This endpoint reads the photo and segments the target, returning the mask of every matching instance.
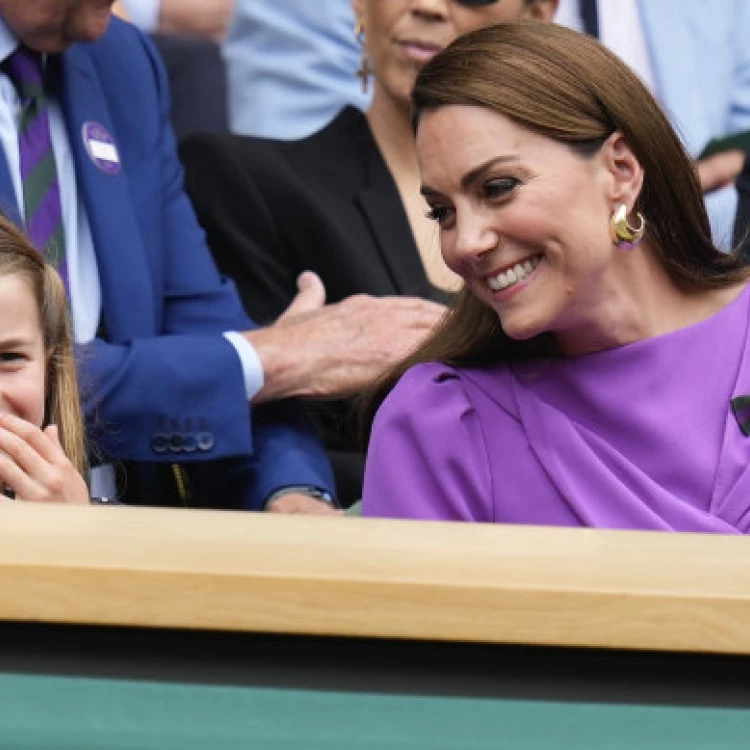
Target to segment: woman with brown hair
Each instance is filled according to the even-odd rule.
[[[554,25],[508,24],[480,30],[458,40],[432,60],[419,75],[413,95],[422,191],[440,228],[442,254],[448,266],[464,279],[465,287],[441,329],[379,387],[370,413],[382,403],[372,426],[363,499],[364,515],[602,527],[746,533],[750,530],[750,299],[748,272],[737,257],[720,253],[713,245],[695,171],[665,116],[639,80],[611,53],[591,39]]]
[[[88,472],[84,436],[66,294],[61,279],[55,270],[10,221],[0,215],[0,482],[5,496],[19,500],[84,504],[89,503],[88,490],[84,478]]]

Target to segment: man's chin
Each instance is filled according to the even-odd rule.
[[[94,42],[100,39],[106,33],[112,17],[111,8],[109,6],[89,13],[86,18],[80,20],[69,28],[65,29],[64,38],[63,49],[77,42]]]

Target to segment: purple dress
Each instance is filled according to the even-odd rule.
[[[368,453],[363,496],[363,514],[369,516],[630,529],[733,533],[750,533],[750,439],[741,430],[742,412],[735,416],[731,400],[750,394],[750,285],[734,301],[710,319],[662,336],[589,355],[483,369],[458,369],[438,363],[421,364],[407,372],[377,413]]]

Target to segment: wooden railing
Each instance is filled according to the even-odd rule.
[[[135,508],[43,506],[9,502],[0,505],[0,619],[4,620],[462,641],[750,654],[750,539],[738,537],[428,523]]]

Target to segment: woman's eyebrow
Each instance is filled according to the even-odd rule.
[[[460,184],[462,189],[466,190],[484,174],[499,164],[516,161],[520,158],[516,155],[504,155],[502,156],[494,157],[472,169],[462,177]],[[421,194],[425,197],[435,197],[441,194],[436,190],[427,185],[422,185],[420,189]]]
[[[461,185],[462,189],[466,190],[485,173],[499,164],[518,160],[518,156],[509,154],[496,157],[490,159],[469,171],[461,180]]]

